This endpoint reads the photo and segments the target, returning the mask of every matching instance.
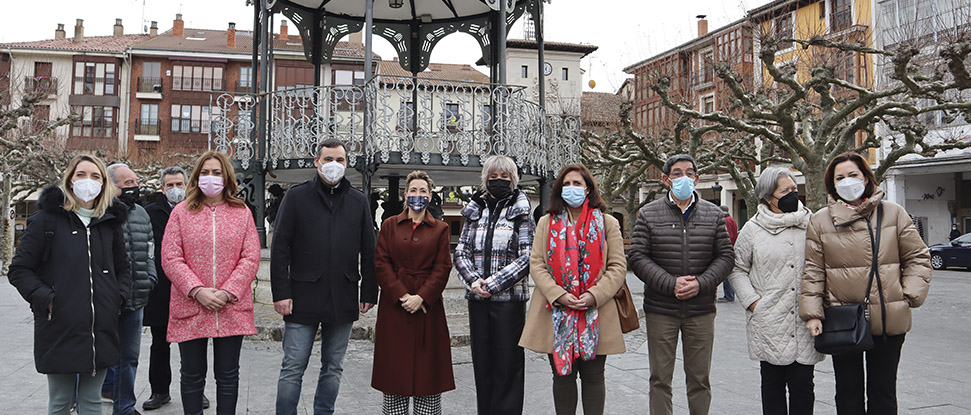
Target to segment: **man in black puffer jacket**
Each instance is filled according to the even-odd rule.
[[[130,207],[127,220],[122,223],[122,231],[131,268],[132,285],[131,290],[131,301],[124,306],[118,320],[121,360],[120,365],[109,369],[102,390],[102,397],[113,398],[113,415],[129,415],[135,412],[134,382],[139,356],[143,310],[148,301],[149,295],[157,280],[155,261],[154,237],[151,220],[145,209],[137,204],[140,191],[136,174],[125,164],[117,163],[107,167],[110,178],[121,191],[119,199]]]
[[[663,168],[662,180],[671,190],[666,197],[649,203],[639,211],[629,256],[629,267],[645,284],[644,302],[651,373],[649,397],[651,415],[670,415],[672,411],[672,382],[679,332],[684,340],[683,355],[690,415],[707,414],[711,399],[709,376],[714,334],[715,303],[716,287],[728,276],[734,265],[734,255],[722,212],[718,206],[702,199],[693,190],[699,179],[694,159],[687,155],[677,155],[667,160]]]

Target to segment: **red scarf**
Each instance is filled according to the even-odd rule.
[[[549,242],[547,255],[549,269],[556,283],[578,298],[596,284],[603,266],[603,251],[605,247],[603,213],[598,209],[591,208],[586,200],[576,223],[570,224],[568,210],[550,217]],[[589,360],[595,358],[599,335],[598,311],[594,306],[584,310],[576,310],[563,306],[548,304],[547,307],[552,311],[554,330],[554,338],[553,357],[557,372],[564,376],[572,371],[572,364],[578,358]]]

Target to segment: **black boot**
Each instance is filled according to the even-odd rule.
[[[152,410],[160,408],[163,405],[171,401],[171,396],[168,394],[152,394],[148,400],[143,403],[143,409],[148,410]]]

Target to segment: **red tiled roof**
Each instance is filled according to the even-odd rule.
[[[619,122],[619,114],[621,106],[625,101],[623,96],[611,93],[595,92],[583,92],[581,98],[581,122],[584,124],[592,123],[599,124],[609,124]]]
[[[0,44],[0,48],[21,49],[59,50],[68,51],[105,52],[124,52],[129,47],[141,41],[149,39],[149,35],[134,35],[110,36],[88,36],[84,37],[82,42],[76,44],[71,36],[64,39],[53,39],[37,41],[9,43]]]
[[[417,77],[427,79],[433,79],[457,82],[466,82],[489,83],[489,76],[475,69],[471,65],[453,64],[430,63],[425,71],[419,73]],[[384,60],[380,62],[378,73],[384,75],[409,77],[413,74],[402,68],[398,61],[390,61]]]
[[[585,56],[597,50],[598,46],[583,44],[579,44],[563,42],[556,42],[544,41],[544,50],[549,51],[558,51],[580,53]],[[535,40],[521,39],[507,39],[506,44],[506,48],[523,49],[530,49],[534,50],[538,49],[538,44]]]

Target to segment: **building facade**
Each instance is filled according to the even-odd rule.
[[[956,149],[941,152],[934,157],[926,157],[916,154],[904,156],[885,174],[884,183],[887,199],[902,205],[913,217],[927,245],[948,242],[951,225],[955,223],[963,234],[971,231],[971,149]],[[876,46],[882,49],[892,50],[901,44],[917,42],[923,47],[921,59],[937,56],[936,48],[943,46],[960,31],[966,33],[971,22],[971,4],[965,1],[939,0],[881,0],[876,2]],[[927,128],[926,143],[938,144],[947,139],[971,140],[971,123],[961,115],[951,118],[939,111],[922,114],[917,120]],[[878,88],[892,87],[888,74],[892,69],[889,62],[878,60],[876,82]],[[877,132],[882,138],[881,158],[891,151],[891,145],[898,137],[883,124],[879,124]],[[971,91],[947,91],[947,98],[964,101],[971,100]],[[933,71],[938,62],[919,62],[922,70]],[[933,101],[921,100],[917,106],[933,105]]]

